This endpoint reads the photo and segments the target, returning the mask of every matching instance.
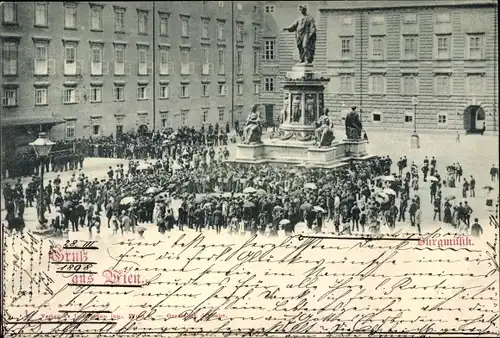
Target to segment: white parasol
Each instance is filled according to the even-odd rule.
[[[387,188],[382,191],[382,192],[388,195],[396,195],[396,193],[393,189],[389,188]]]
[[[317,185],[314,183],[306,183],[304,187],[307,189],[315,190],[317,189]]]
[[[256,193],[257,190],[255,188],[251,187],[248,187],[244,189],[243,192],[243,193],[247,194],[251,194]]]

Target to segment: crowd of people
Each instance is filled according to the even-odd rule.
[[[469,230],[472,209],[466,201],[455,201],[455,196],[442,197],[442,187],[459,180],[463,174],[459,162],[447,167],[448,175],[441,179],[436,158],[426,159],[420,169],[413,161],[409,167],[406,155],[396,162],[398,173],[392,171],[392,160],[388,157],[375,157],[366,161],[353,161],[348,166],[334,169],[322,169],[227,163],[229,155],[224,139],[217,141],[215,135],[221,135],[216,128],[207,132],[186,128],[158,132],[148,137],[124,134],[115,144],[133,144],[125,153],[113,150],[115,156],[128,159],[128,167],[122,164],[109,168],[106,178],[90,177],[82,170],[83,160],[67,168],[81,169],[66,182],[62,182],[60,175],[46,185],[43,196],[39,193],[39,177],[35,175],[25,189],[19,180],[15,186],[5,185],[3,191],[7,220],[9,229],[22,228],[25,207],[36,207],[42,224],[50,222],[41,217],[47,211],[57,211],[49,224],[61,233],[80,230],[83,226],[100,233],[102,216],[113,233],[136,230],[142,223],[155,223],[161,233],[177,228],[183,231],[185,227],[201,231],[211,229],[233,233],[255,233],[275,235],[282,229],[287,234],[294,234],[296,225],[303,222],[310,231],[322,231],[327,221],[333,223],[335,231],[341,233],[394,231],[399,223],[409,219],[411,226],[422,233],[422,210],[419,187],[421,176],[423,182],[430,181],[430,194],[434,221],[444,221],[463,233]],[[466,191],[474,198],[475,179],[471,176]],[[105,151],[94,155],[105,156]],[[137,161],[144,158],[148,161]]]

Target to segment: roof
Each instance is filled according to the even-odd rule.
[[[15,126],[19,126],[42,125],[54,125],[58,124],[65,123],[65,120],[51,116],[46,117],[28,117],[6,118],[1,118],[1,124],[2,128],[6,127]]]
[[[399,0],[387,1],[389,0],[381,1],[368,1],[362,0],[360,1],[325,1],[321,2],[319,10],[322,11],[348,10],[365,9],[386,9],[401,8],[424,7],[462,6],[469,6],[473,7],[480,6],[496,6],[497,2],[496,0],[441,0],[437,1],[433,0],[425,0],[405,1]]]

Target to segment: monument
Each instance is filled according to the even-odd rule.
[[[258,105],[254,105],[248,116],[244,132],[243,142],[237,145],[235,161],[245,163],[277,163],[315,166],[320,167],[333,167],[345,164],[351,159],[361,159],[368,158],[366,150],[366,142],[359,137],[362,128],[361,123],[354,109],[346,120],[347,139],[342,141],[336,141],[330,118],[324,104],[324,90],[330,79],[315,70],[313,64],[315,54],[316,34],[315,20],[307,14],[307,7],[299,6],[301,17],[283,31],[294,32],[300,62],[294,66],[291,71],[287,73],[283,82],[283,105],[280,115],[280,136],[276,139],[261,140],[262,130],[260,114],[258,110]]]

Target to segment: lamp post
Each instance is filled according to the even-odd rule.
[[[419,137],[417,133],[417,129],[416,108],[418,104],[418,99],[415,95],[412,99],[412,103],[414,108],[413,111],[413,133],[411,137],[411,148],[416,149],[420,148],[420,146]]]
[[[41,167],[40,176],[40,187],[39,198],[40,210],[39,221],[42,228],[44,224],[44,178],[44,169],[45,167],[44,162],[50,152],[51,148],[55,143],[49,140],[47,134],[44,132],[40,132],[38,138],[34,141],[28,144],[32,146],[36,154],[39,159]]]

